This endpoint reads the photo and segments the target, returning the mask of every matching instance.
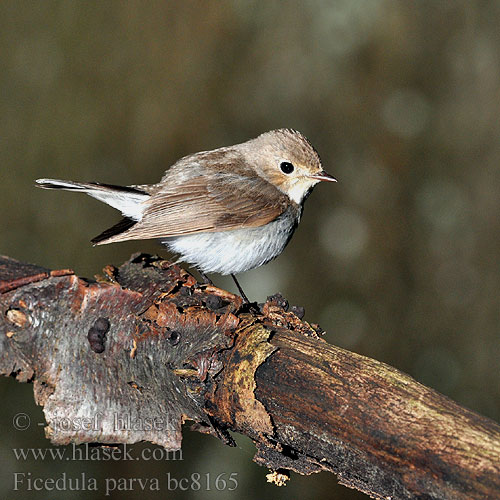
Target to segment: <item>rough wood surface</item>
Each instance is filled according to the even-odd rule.
[[[158,258],[138,254],[119,268],[108,266],[97,282],[77,278],[71,270],[54,271],[0,257],[0,372],[34,384],[35,400],[44,407],[47,436],[56,444],[92,442],[107,443],[130,443],[147,440],[173,450],[181,447],[181,426],[187,419],[194,421],[196,430],[216,435],[229,445],[234,444],[228,429],[249,435],[257,445],[256,462],[282,474],[289,469],[304,474],[325,470],[335,472],[342,483],[378,498],[407,499],[500,499],[500,427],[494,422],[464,408],[388,365],[327,344],[320,337],[321,329],[300,319],[300,308],[287,310],[287,303],[280,296],[269,298],[259,312],[245,307],[239,297],[212,286],[198,284],[191,274]],[[284,475],[274,474],[277,482]]]

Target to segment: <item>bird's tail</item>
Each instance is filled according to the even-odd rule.
[[[135,221],[141,220],[144,208],[144,202],[148,199],[150,195],[144,191],[133,187],[126,187],[96,183],[84,183],[54,179],[37,179],[36,182],[39,187],[47,189],[59,189],[83,192],[94,198],[105,203],[122,212],[124,216]]]

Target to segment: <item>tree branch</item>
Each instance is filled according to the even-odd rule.
[[[259,313],[245,307],[239,297],[212,286],[201,285],[187,272],[158,258],[138,254],[118,269],[108,265],[103,277],[94,282],[78,278],[70,270],[54,271],[0,257],[0,370],[3,375],[15,375],[19,381],[33,381],[36,402],[43,405],[47,423],[46,434],[54,444],[81,443],[131,443],[146,440],[172,450],[181,448],[181,425],[187,419],[195,421],[194,429],[219,436],[226,444],[234,444],[228,429],[251,436],[257,447],[256,462],[278,472],[271,477],[278,483],[289,469],[304,474],[325,470],[335,472],[342,483],[378,498],[407,499],[483,499],[500,497],[500,427],[490,420],[464,408],[388,365],[327,344],[320,338],[321,328],[300,320],[300,308],[288,311],[286,301],[278,296],[269,298]]]

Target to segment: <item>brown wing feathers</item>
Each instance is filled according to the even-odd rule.
[[[133,239],[165,238],[175,236],[205,232],[233,230],[243,227],[256,227],[264,225],[275,219],[286,209],[287,197],[266,181],[256,176],[248,177],[230,173],[219,172],[208,182],[206,176],[199,176],[174,185],[170,191],[168,185],[154,193],[146,202],[146,208],[142,219],[136,223],[124,220],[92,240],[97,244],[102,244]]]

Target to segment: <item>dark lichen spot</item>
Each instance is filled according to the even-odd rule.
[[[168,340],[171,345],[174,346],[178,344],[180,340],[181,336],[179,332],[175,331],[170,331],[172,332],[169,332]]]
[[[205,302],[206,306],[211,309],[213,310],[217,310],[221,308],[224,303],[223,299],[220,297],[216,295],[210,295],[206,297]]]
[[[282,293],[277,293],[267,298],[267,302],[271,304],[272,305],[279,307],[286,311],[288,310],[289,304],[287,300],[280,294]]]
[[[305,315],[305,308],[301,306],[292,305],[290,308],[290,312],[294,313],[299,319],[303,319],[303,318]]]
[[[104,352],[105,349],[105,345],[102,343],[91,342],[90,344],[91,350],[97,353],[101,353]]]
[[[103,317],[99,317],[95,322],[93,328],[94,328],[104,333],[105,333],[109,330],[110,324],[109,320],[107,318]]]
[[[97,353],[102,353],[105,349],[106,334],[110,327],[110,323],[108,319],[103,317],[101,317],[96,320],[94,324],[89,330],[87,336],[90,346],[91,350]]]
[[[192,291],[191,287],[185,286],[181,284],[180,288],[178,290],[178,294],[181,296],[190,296],[192,295]]]
[[[234,350],[232,355],[232,359],[233,363],[237,364],[241,361],[241,357],[238,351],[236,350]]]
[[[100,331],[92,327],[89,331],[87,335],[89,342],[98,342],[102,343],[104,336],[104,334]]]

